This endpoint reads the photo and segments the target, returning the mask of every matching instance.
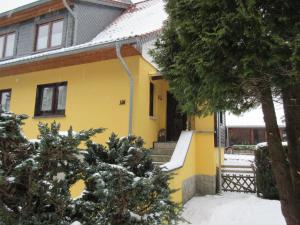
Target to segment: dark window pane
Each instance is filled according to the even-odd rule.
[[[54,88],[53,88],[48,87],[43,89],[42,98],[41,111],[51,111],[52,109],[53,98]]]
[[[5,57],[12,57],[14,54],[14,50],[15,38],[15,34],[13,33],[8,35],[7,36],[6,42]]]
[[[48,47],[48,43],[49,29],[49,24],[45,24],[47,25],[42,25],[38,27],[37,41],[36,50],[39,50],[44,49]]]
[[[154,84],[150,82],[150,99],[149,112],[149,116],[154,116]]]
[[[62,44],[63,28],[63,21],[57,21],[59,22],[54,22],[52,26],[52,32],[51,43],[51,47],[61,46],[60,45]]]

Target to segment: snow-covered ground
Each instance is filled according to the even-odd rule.
[[[254,161],[254,155],[247,155],[229,154],[225,154],[224,157],[224,165],[235,165],[246,166],[250,166]]]
[[[260,199],[253,194],[233,193],[225,193],[221,196],[217,195],[213,196],[196,197],[191,200],[185,205],[184,210],[183,217],[191,223],[191,225],[286,225],[285,221],[282,215],[279,201],[275,201]],[[188,223],[182,223],[179,225],[188,225]]]

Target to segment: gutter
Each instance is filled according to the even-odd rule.
[[[128,136],[131,136],[132,134],[133,116],[133,110],[134,92],[134,77],[127,64],[122,56],[121,51],[122,44],[118,43],[116,43],[116,53],[119,60],[121,64],[126,72],[128,76],[130,88],[130,94],[129,111],[129,118],[128,124],[129,122],[128,129]]]
[[[109,0],[81,0],[79,1],[90,3],[101,5],[111,6],[113,7],[117,7],[122,9],[126,9],[130,7],[133,4],[131,3],[121,2]]]
[[[70,47],[51,51],[23,57],[4,61],[0,62],[0,68],[2,68],[29,63],[49,59],[76,54],[90,51],[94,51],[106,48],[113,48],[115,47],[117,43],[122,45],[125,44],[136,44],[137,42],[136,38],[126,38],[128,39],[117,40],[119,41],[105,42],[100,42],[88,43]]]
[[[73,11],[69,5],[68,6],[67,0],[62,0],[63,3],[66,9],[67,9],[74,19],[74,31],[73,29],[74,36],[73,45],[75,44],[76,46],[77,42],[77,34],[78,24],[78,20],[76,15],[74,11],[74,9]]]

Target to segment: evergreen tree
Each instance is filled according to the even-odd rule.
[[[66,135],[59,132],[60,125],[54,123],[50,126],[43,124],[39,124],[40,135],[39,140],[34,143],[30,143],[22,134],[21,129],[22,121],[28,117],[21,115],[15,115],[11,113],[0,113],[0,224],[7,225],[69,225],[72,221],[71,216],[73,212],[74,202],[70,195],[69,189],[71,185],[81,178],[82,170],[82,164],[80,160],[81,150],[79,147],[82,142],[89,140],[91,136],[101,131],[101,129],[95,130],[83,131],[75,134],[71,128]]]
[[[81,198],[76,201],[77,209],[77,218],[83,225],[88,224],[118,225],[120,224],[129,225],[176,224],[179,219],[180,210],[180,206],[171,201],[170,197],[173,192],[168,186],[168,182],[171,178],[169,174],[164,172],[158,167],[154,167],[149,154],[149,150],[143,149],[143,140],[134,136],[126,137],[120,139],[113,133],[106,147],[100,145],[89,143],[89,149],[85,156],[87,167],[84,178],[86,185],[86,189]]]
[[[157,45],[158,49],[154,54],[156,61],[159,65],[162,73],[169,82],[171,91],[179,101],[183,111],[189,114],[206,115],[213,112],[227,110],[236,113],[241,113],[258,105],[262,105],[267,132],[270,155],[275,176],[277,182],[284,216],[289,225],[300,225],[300,219],[300,118],[300,74],[300,0],[253,0],[249,1],[239,0],[167,0],[167,10],[169,17],[160,40]],[[287,155],[283,148],[277,123],[273,100],[274,97],[282,99],[286,118],[286,125],[288,144],[288,150]]]
[[[13,224],[18,224],[18,217],[22,214],[22,210],[26,210],[31,206],[27,202],[27,197],[31,195],[29,190],[31,185],[30,182],[32,171],[30,167],[24,167],[24,171],[17,171],[18,166],[30,158],[30,156],[34,149],[33,147],[22,134],[20,127],[23,123],[23,120],[28,117],[21,115],[18,116],[13,114],[1,112],[0,108],[0,225]]]
[[[128,224],[128,225],[176,224],[180,213],[180,207],[169,199],[173,191],[168,187],[168,182],[171,178],[169,174],[154,166],[149,155],[149,150],[144,149],[142,138],[126,137],[119,139],[114,133],[110,138],[107,147],[93,143],[90,138],[104,129],[93,129],[76,133],[71,128],[66,132],[60,132],[60,125],[54,122],[50,126],[46,124],[39,124],[39,139],[30,143],[22,134],[21,127],[26,116],[9,113],[0,113],[0,225],[65,225],[76,224],[91,225],[95,224],[112,225]],[[69,188],[80,179],[84,179],[86,185],[86,189],[80,198],[72,199]]]

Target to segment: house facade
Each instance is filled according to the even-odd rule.
[[[55,121],[60,123],[62,130],[66,130],[71,126],[76,130],[102,127],[107,128],[105,132],[95,137],[95,142],[104,143],[113,131],[122,137],[131,134],[143,137],[147,147],[152,148],[157,142],[176,143],[169,159],[163,166],[169,171],[174,171],[176,175],[170,185],[181,190],[174,194],[174,199],[179,202],[185,202],[195,194],[214,194],[216,189],[216,169],[218,165],[218,149],[216,143],[216,121],[213,115],[205,118],[190,118],[190,130],[186,131],[186,116],[178,112],[176,99],[168,92],[168,84],[159,73],[149,54],[149,49],[153,48],[155,41],[159,36],[163,23],[167,18],[163,0],[147,0],[135,4],[128,0],[76,0],[72,1],[56,0],[40,0],[0,13],[0,103],[2,110],[30,116],[24,127],[24,132],[28,138],[36,139],[38,134],[37,126],[39,122],[48,123]],[[84,188],[84,182],[80,181],[71,188],[72,195],[77,197]]]

